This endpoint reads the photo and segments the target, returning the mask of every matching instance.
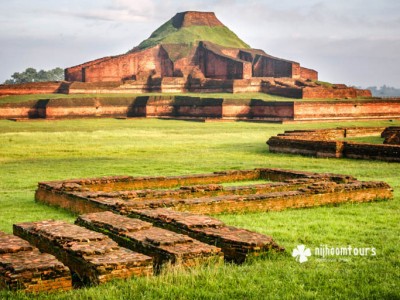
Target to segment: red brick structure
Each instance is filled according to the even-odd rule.
[[[224,29],[228,30],[216,17],[213,12],[197,12],[190,11],[176,14],[173,18],[154,32],[149,39],[143,42],[137,47],[125,54],[105,57],[65,69],[65,80],[70,81],[95,82],[130,80],[145,80],[149,78],[180,77],[185,78],[189,77],[219,79],[223,80],[230,79],[249,79],[255,77],[285,77],[314,80],[318,80],[318,73],[314,70],[301,67],[299,63],[271,56],[260,50],[252,49],[239,39],[232,33],[233,42],[219,42],[210,35],[219,34]],[[201,27],[208,31],[208,36],[204,34],[199,38],[190,37],[183,40],[176,40],[163,36],[163,30],[167,26],[171,32],[181,31],[190,32],[195,27]],[[238,44],[240,47],[231,47]]]
[[[162,177],[138,177],[122,176],[47,182],[39,183],[35,196],[36,201],[65,208],[71,211],[81,213],[87,213],[103,211],[111,211],[125,215],[135,214],[137,210],[161,208],[170,208],[176,211],[183,211],[201,214],[214,214],[226,212],[232,212],[281,210],[287,208],[311,207],[318,205],[351,201],[371,201],[392,198],[391,188],[383,182],[362,182],[346,175],[321,174],[275,169],[256,169],[252,170],[225,171],[208,174]],[[261,184],[229,187],[224,187],[221,183],[242,181],[259,179]],[[263,182],[261,181],[279,181],[277,182]]]
[[[379,160],[395,162],[400,162],[400,145],[398,137],[400,131],[398,127],[390,127],[386,128],[378,127],[357,127],[355,128],[342,128],[314,130],[304,130],[286,131],[282,134],[270,138],[267,142],[270,152],[279,153],[283,153],[298,154],[319,157],[352,158],[360,159]],[[364,137],[366,136],[380,136],[385,137],[384,144],[378,144],[360,143],[342,140],[347,137]]]
[[[67,266],[72,272],[75,285],[94,285],[107,282],[117,278],[124,279],[136,276],[151,276],[153,273],[153,262],[151,257],[121,247],[105,235],[91,231],[76,225],[71,224],[61,221],[50,220],[48,221],[43,221],[14,224],[13,229],[14,234],[26,240],[30,243],[34,245],[42,251],[53,255]]]
[[[68,290],[72,289],[72,284],[70,270],[53,256],[49,254],[42,253],[37,249],[24,240],[13,235],[0,232],[0,289],[18,290],[22,290],[26,292],[44,292]]]

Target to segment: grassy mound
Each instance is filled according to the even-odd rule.
[[[145,49],[160,44],[177,44],[194,45],[200,41],[208,41],[225,47],[244,48],[249,48],[251,47],[244,42],[233,32],[225,26],[194,26],[178,28],[174,27],[171,19],[156,30],[152,34],[149,38],[140,43],[137,49]]]

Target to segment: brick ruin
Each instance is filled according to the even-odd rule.
[[[306,155],[320,157],[370,159],[397,162],[400,162],[400,146],[399,139],[400,127],[356,127],[354,128],[342,128],[314,130],[302,130],[286,131],[282,134],[270,138],[267,142],[270,152],[279,153],[285,153]],[[380,136],[386,139],[383,144],[374,144],[345,141],[344,139],[350,137],[365,137],[368,136]]]
[[[239,99],[205,98],[182,96],[163,96],[111,97],[83,98],[78,96],[74,98],[33,100],[26,102],[8,103],[0,104],[0,119],[45,119],[78,118],[158,118],[191,119],[206,121],[219,120],[239,120],[275,122],[293,122],[339,120],[392,119],[400,119],[400,99],[385,99],[326,101],[267,101],[256,99]]]
[[[72,289],[71,275],[69,269],[52,255],[40,252],[38,249],[32,246],[26,241],[18,237],[2,232],[0,232],[0,289],[21,290],[28,292],[36,292],[68,290]]]
[[[254,77],[281,77],[298,78],[318,80],[318,73],[314,70],[301,67],[299,63],[271,56],[260,50],[250,48],[234,34],[228,32],[224,33],[236,41],[229,43],[240,45],[239,47],[231,47],[211,42],[213,38],[206,35],[195,38],[190,36],[183,40],[168,42],[168,37],[162,36],[163,29],[170,27],[169,31],[187,31],[195,27],[204,28],[216,35],[223,28],[228,30],[217,18],[213,12],[199,12],[189,11],[177,14],[153,33],[148,40],[144,41],[138,46],[125,54],[101,58],[72,67],[65,70],[65,80],[70,81],[95,82],[129,80],[144,80],[168,77],[185,78],[190,77],[202,79],[206,78],[215,79],[248,79]],[[153,39],[159,39],[154,43],[148,42]]]
[[[151,223],[115,214],[111,212],[106,211],[104,212],[94,213],[82,215],[76,220],[76,224],[80,225],[92,230],[103,233],[109,236],[121,246],[151,256],[154,261],[154,267],[157,271],[161,265],[166,263],[177,264],[185,266],[192,266],[205,261],[210,260],[214,261],[224,256],[220,249],[214,246],[203,243],[189,237],[189,236],[169,231],[158,227],[154,227]]]
[[[323,174],[264,168],[260,169],[216,172],[207,174],[161,177],[142,177],[120,176],[47,182],[39,183],[35,197],[36,201],[57,206],[83,214],[76,219],[76,225],[52,220],[14,224],[14,236],[0,233],[0,288],[21,289],[30,292],[57,290],[65,290],[86,285],[94,285],[118,278],[127,278],[133,276],[150,276],[167,263],[189,267],[202,263],[218,263],[221,259],[241,263],[249,257],[258,256],[271,251],[280,252],[284,250],[269,236],[227,225],[217,219],[204,215],[212,213],[281,210],[287,208],[298,208],[353,201],[360,202],[389,199],[393,197],[391,187],[383,182],[365,182],[348,175]],[[260,181],[255,184],[247,184],[248,181]],[[233,182],[238,185],[234,186],[223,184]],[[15,236],[25,239],[28,243]]]
[[[224,212],[265,211],[315,206],[349,201],[372,201],[382,198],[391,198],[391,188],[383,182],[361,182],[352,177],[342,175],[322,174],[273,169],[256,169],[250,170],[216,172],[209,174],[163,177],[138,177],[122,176],[49,182],[40,182],[35,195],[36,201],[61,207],[77,213],[86,213],[104,211],[111,211],[124,215],[130,215],[138,210],[146,209],[165,208],[181,211],[204,214],[215,214]],[[250,180],[260,180],[260,184],[242,185],[230,187],[225,187],[223,183]]]
[[[124,54],[100,58],[65,69],[65,82],[33,83],[18,85],[0,85],[0,95],[18,95],[36,93],[142,93],[155,92],[171,93],[194,92],[233,93],[248,92],[260,92],[289,97],[308,99],[372,97],[371,91],[358,89],[341,84],[332,85],[318,82],[318,71],[303,67],[297,62],[272,56],[259,49],[252,49],[218,20],[214,13],[189,11],[177,14],[154,32],[148,39]]]
[[[106,282],[118,278],[128,278],[132,276],[150,276],[153,272],[153,262],[151,257],[118,246],[118,244],[103,234],[94,232],[78,226],[61,221],[49,220],[51,221],[44,221],[15,224],[13,228],[14,234],[28,241],[44,252],[50,253],[70,268],[74,281],[77,286],[88,285],[93,285]]]

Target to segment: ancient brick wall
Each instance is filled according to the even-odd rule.
[[[400,145],[390,145],[384,144],[380,145],[374,144],[366,144],[347,142],[343,150],[343,156],[349,158],[363,159],[367,159],[400,162]]]
[[[292,62],[265,55],[261,55],[257,54],[255,57],[253,64],[253,76],[256,77],[300,77],[300,67],[298,63]]]
[[[349,201],[373,201],[379,199],[391,198],[391,190],[388,185],[380,182],[359,182],[349,177],[325,174],[316,174],[270,169],[249,170],[199,175],[136,178],[128,177],[118,177],[58,182],[40,183],[35,197],[37,201],[60,206],[76,212],[95,212],[105,210],[113,211],[124,215],[128,215],[137,210],[166,207],[179,211],[189,211],[204,214],[213,214],[225,212],[259,211],[278,210],[293,207],[307,207],[329,203],[337,203]],[[225,188],[217,183],[256,179],[273,180],[280,179],[287,180],[288,183],[266,184],[232,187]],[[160,191],[153,191],[148,188],[165,189]]]
[[[300,70],[300,77],[304,79],[317,80],[318,80],[318,72],[312,69],[301,67]]]
[[[200,43],[197,54],[200,67],[201,71],[204,73],[205,77],[219,79],[234,79],[251,78],[251,64],[247,62],[225,55],[217,50],[213,45],[206,43]]]
[[[271,137],[268,141],[269,151],[273,153],[281,153],[298,154],[311,156],[318,157],[343,157],[343,149],[344,143],[336,141],[312,140],[295,139],[288,137],[283,138],[281,137]]]
[[[259,100],[252,100],[251,105],[251,114],[253,118],[258,119],[256,118],[262,119],[262,118],[279,120],[286,119],[292,119],[294,115],[294,107],[293,102],[270,102]]]
[[[358,137],[380,135],[384,128],[380,127],[360,127],[358,128],[342,128],[326,130],[304,131],[290,131],[270,138],[267,142],[270,152],[297,154],[319,157],[341,157],[367,159],[374,159],[388,161],[400,161],[400,145],[395,145],[373,144],[349,142],[337,140],[346,137]]]
[[[317,99],[336,98],[340,99],[347,98],[368,97],[372,97],[371,91],[367,90],[361,90],[349,87],[341,88],[329,88],[323,87],[317,88],[313,87],[313,88],[306,87],[302,89],[302,99]]]
[[[64,74],[66,82],[67,81],[73,82],[76,81],[81,82],[79,81],[84,81],[84,71],[83,73],[84,68],[85,68],[98,63],[109,60],[113,58],[112,56],[107,56],[109,57],[106,57],[87,62],[86,63],[75,66],[65,69]]]
[[[49,100],[36,100],[18,103],[10,103],[0,104],[0,119],[15,118],[46,118],[46,107]]]
[[[54,99],[48,100],[46,107],[46,118],[71,118],[94,117],[116,117],[139,116],[145,116],[145,102],[139,97],[135,98],[129,97],[122,97],[120,98],[116,97],[114,98],[82,98]]]
[[[107,60],[92,64],[83,68],[83,81],[89,82],[118,81],[122,79],[131,79],[136,76],[136,78],[143,76],[146,78],[151,75],[156,74],[160,76],[173,76],[173,64],[167,53],[162,46],[156,46],[151,48],[136,52],[118,56],[112,58]]]
[[[382,119],[387,118],[397,118],[400,114],[400,100],[368,100],[358,101],[336,101],[335,102],[329,101],[307,102],[303,101],[294,103],[294,120],[312,120],[337,119],[378,118]]]
[[[37,94],[49,94],[58,93],[59,90],[63,82],[32,82],[30,83],[16,84],[4,85],[0,85],[0,95],[16,95]]]

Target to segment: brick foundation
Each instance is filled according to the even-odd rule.
[[[155,269],[159,269],[162,264],[167,263],[178,264],[186,266],[190,266],[209,261],[217,262],[219,257],[223,257],[222,253],[219,248],[202,243],[187,236],[159,228],[155,227],[150,223],[114,214],[110,212],[102,212],[83,215],[79,216],[75,223],[90,229],[103,233],[109,236],[119,244],[119,245],[130,249],[153,257]]]
[[[95,212],[109,210],[122,214],[128,214],[133,210],[167,207],[180,211],[188,211],[204,214],[212,214],[226,212],[258,211],[281,210],[287,208],[309,207],[313,206],[350,201],[373,201],[379,199],[392,198],[391,189],[387,184],[380,182],[360,182],[351,177],[340,175],[308,173],[274,169],[256,169],[250,170],[219,172],[209,174],[163,177],[112,177],[40,183],[35,195],[36,201],[58,206],[80,213]],[[277,183],[262,183],[248,186],[224,187],[220,183],[233,181],[258,180],[285,181]]]
[[[39,222],[23,223],[14,225],[14,234],[21,237],[37,247],[42,251],[52,254],[69,267],[74,276],[75,285],[97,284],[102,283],[118,278],[128,278],[134,276],[150,276],[153,272],[153,263],[151,257],[123,248],[106,236],[62,221],[41,221]]]
[[[348,158],[369,159],[382,160],[387,161],[400,162],[400,145],[396,144],[373,144],[350,142],[339,140],[348,137],[381,136],[386,136],[386,141],[391,138],[395,139],[397,129],[386,129],[382,127],[367,127],[365,128],[345,128],[299,131],[287,131],[283,134],[271,137],[267,142],[270,152],[279,153],[285,153],[306,155],[318,157],[334,157],[339,158],[344,157]]]
[[[243,229],[225,225],[224,223],[216,219],[205,216],[192,214],[183,212],[178,212],[166,209],[159,208],[148,210],[139,210],[131,211],[129,215],[131,217],[137,218],[154,223],[154,225],[187,235],[208,244],[217,246],[221,248],[227,261],[233,261],[239,263],[243,262],[248,256],[256,256],[269,251],[283,251],[284,249],[278,246],[271,237]]]
[[[14,290],[22,290],[26,292],[43,292],[68,290],[72,289],[71,275],[69,269],[60,262],[53,256],[49,254],[42,253],[36,248],[32,246],[27,242],[20,238],[15,236],[0,232],[0,288]]]

